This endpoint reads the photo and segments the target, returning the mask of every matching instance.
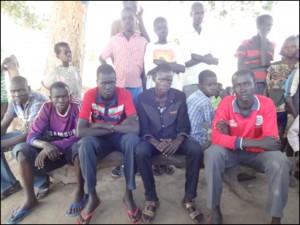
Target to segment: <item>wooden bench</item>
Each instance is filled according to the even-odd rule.
[[[73,183],[77,183],[76,178],[73,166],[67,165],[52,171],[48,174],[54,179],[54,182],[61,182],[65,184]],[[176,154],[172,156],[167,157],[162,155],[163,154],[155,155],[152,159],[153,165],[173,165],[177,167],[181,168],[185,167],[186,162],[186,158],[184,155],[180,155]],[[106,156],[106,157],[99,162],[98,166],[98,170],[102,168],[112,167],[120,165],[123,163],[123,156],[121,152],[114,151]]]

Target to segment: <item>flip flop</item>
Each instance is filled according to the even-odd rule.
[[[138,223],[141,219],[142,216],[142,212],[137,206],[135,212],[132,211],[128,209],[127,205],[124,200],[123,198],[123,201],[127,214],[129,221],[134,224]]]
[[[85,194],[84,199],[81,201],[75,204],[71,204],[68,210],[65,214],[66,216],[73,217],[78,216],[80,213],[85,207],[88,201],[88,199],[89,195],[87,194]],[[70,211],[75,209],[78,209],[78,211],[74,213],[67,213]]]
[[[22,210],[21,212],[18,212],[19,206],[18,208],[14,210],[11,216],[6,220],[6,224],[16,224],[18,223],[26,217],[28,213],[29,214],[31,210],[31,209]],[[12,220],[13,218],[17,218],[16,220]]]
[[[84,224],[86,221],[87,220],[89,219],[89,223],[86,224],[90,224],[95,213],[98,208],[100,207],[101,203],[100,201],[98,205],[98,206],[90,213],[86,215],[85,216],[84,209],[83,209],[79,215],[79,218],[77,220],[77,224]]]

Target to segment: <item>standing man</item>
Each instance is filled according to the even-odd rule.
[[[189,139],[190,123],[187,112],[186,98],[185,94],[171,87],[173,76],[172,67],[168,64],[160,64],[157,68],[156,73],[153,77],[155,84],[155,88],[150,88],[138,96],[138,112],[140,120],[140,126],[141,130],[140,135],[142,140],[136,148],[136,162],[142,178],[145,190],[145,195],[146,201],[142,216],[144,223],[151,223],[155,217],[158,208],[160,204],[156,191],[155,182],[152,169],[152,163],[151,159],[153,155],[162,154],[167,157],[176,154],[186,155],[186,172],[185,193],[181,203],[184,209],[195,223],[200,223],[203,219],[203,215],[198,211],[194,199],[196,198],[200,167],[202,161],[203,153],[201,146],[193,140]]]
[[[131,8],[127,8],[122,9],[121,17],[123,29],[124,31],[113,36],[110,41],[108,45],[102,54],[101,54],[99,59],[101,64],[106,64],[106,59],[113,56],[114,65],[116,72],[117,79],[116,86],[127,90],[131,93],[135,106],[137,101],[137,97],[142,91],[142,80],[141,75],[143,71],[144,67],[144,57],[147,40],[138,33],[134,32],[135,20],[135,15]]]
[[[273,23],[273,18],[269,15],[265,14],[257,17],[256,22],[257,29],[258,31],[257,35],[248,40],[244,40],[240,46],[239,46],[235,55],[238,59],[238,69],[249,69],[254,72],[255,80],[255,93],[258,94],[267,96],[267,88],[266,84],[267,70],[270,64],[273,59],[274,54],[275,44],[267,39],[267,35],[270,33]]]
[[[186,69],[182,84],[183,86],[183,91],[186,93],[187,97],[194,92],[198,90],[198,76],[201,71],[208,69],[213,70],[215,67],[211,65],[218,65],[218,60],[212,53],[212,47],[216,44],[212,40],[214,37],[208,33],[206,27],[202,26],[202,21],[204,17],[204,8],[203,4],[199,2],[192,3],[190,15],[193,19],[193,23],[189,32],[183,37],[182,46],[184,54],[185,59],[185,63]]]
[[[280,144],[276,120],[276,111],[275,106],[272,100],[264,96],[254,94],[255,90],[255,81],[253,72],[249,70],[240,70],[233,74],[232,80],[233,88],[236,96],[226,96],[219,104],[213,124],[212,131],[212,145],[204,151],[204,155],[205,173],[208,193],[207,198],[207,205],[212,211],[210,222],[214,224],[222,224],[222,216],[220,208],[220,204],[222,189],[222,179],[225,169],[234,167],[240,164],[248,166],[267,175],[270,189],[269,199],[267,205],[267,211],[272,217],[271,224],[280,224],[283,214],[283,210],[286,204],[288,195],[290,165],[288,159],[280,150]]]
[[[139,131],[139,126],[137,114],[132,99],[131,95],[128,91],[116,86],[116,75],[112,66],[105,64],[98,67],[97,72],[97,87],[91,89],[85,93],[77,127],[77,136],[82,137],[78,144],[79,157],[80,165],[85,183],[85,191],[89,196],[88,202],[85,208],[81,212],[78,222],[78,224],[89,224],[96,210],[101,202],[97,194],[96,187],[97,182],[96,178],[97,166],[98,162],[111,152],[116,150],[123,153],[124,161],[124,173],[126,184],[126,188],[123,200],[129,220],[133,223],[138,222],[141,217],[141,213],[139,209],[136,205],[133,199],[132,192],[136,187],[135,180],[135,166],[134,153],[136,145],[139,143],[140,139],[137,135]]]
[[[211,133],[212,123],[215,115],[215,111],[212,105],[210,97],[217,95],[218,88],[217,77],[215,73],[209,70],[203,70],[199,75],[199,82],[198,87],[199,89],[187,98],[188,113],[191,124],[191,130],[190,135],[192,139],[196,141],[201,145],[202,149],[206,149],[210,144],[211,136],[210,138]]]
[[[11,79],[10,89],[11,99],[8,108],[1,123],[1,200],[18,191],[21,189],[21,186],[11,171],[7,162],[4,152],[13,147],[15,147],[19,144],[26,141],[29,129],[37,114],[43,104],[48,101],[47,98],[40,94],[32,91],[25,77],[20,76],[16,76]],[[36,192],[37,198],[41,198],[45,197],[48,193],[50,184],[49,177],[45,175],[35,176],[35,186],[40,190]],[[16,117],[20,118],[24,124],[23,131],[6,132],[8,128],[12,122]]]

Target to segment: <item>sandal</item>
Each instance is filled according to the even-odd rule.
[[[132,211],[128,209],[126,202],[125,202],[123,198],[123,201],[126,211],[128,218],[129,219],[131,223],[135,224],[139,222],[141,218],[142,213],[141,212],[141,211],[137,206],[135,212]]]
[[[120,165],[118,166],[113,169],[111,174],[113,178],[118,178],[122,176],[124,169],[124,165]]]
[[[193,222],[197,224],[201,224],[204,220],[204,218],[203,214],[198,211],[196,205],[196,204],[193,199],[192,201],[188,202],[182,202],[182,206],[187,212],[193,221]]]
[[[172,166],[164,165],[162,165],[163,168],[165,173],[169,175],[173,174],[175,170],[174,169]]]
[[[157,176],[161,176],[163,174],[164,170],[161,166],[162,165],[155,165],[153,168],[153,175]]]
[[[154,218],[156,214],[157,209],[160,205],[159,201],[146,201],[144,210],[142,212],[142,219],[143,223],[147,223],[147,224],[151,223],[151,222]],[[149,217],[148,218],[146,221],[145,216]]]

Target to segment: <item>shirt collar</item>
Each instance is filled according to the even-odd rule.
[[[252,105],[250,110],[253,111],[258,111],[260,108],[260,102],[256,95],[254,95],[254,101],[253,105]],[[237,103],[237,98],[235,97],[232,103],[234,112],[237,113],[241,114],[240,113],[240,110]]]
[[[118,102],[117,99],[116,89],[113,97],[113,98],[109,103],[108,101],[108,105],[105,105],[105,107],[109,107],[115,105],[117,105]],[[99,90],[98,89],[97,95],[96,104],[105,104],[105,102],[103,100]]]
[[[170,88],[169,93],[168,91],[167,101],[167,105],[169,105],[169,104],[174,102],[175,97],[175,93],[173,88]],[[155,88],[150,88],[152,89],[148,89],[150,90],[150,94],[149,96],[154,103],[155,101]]]

